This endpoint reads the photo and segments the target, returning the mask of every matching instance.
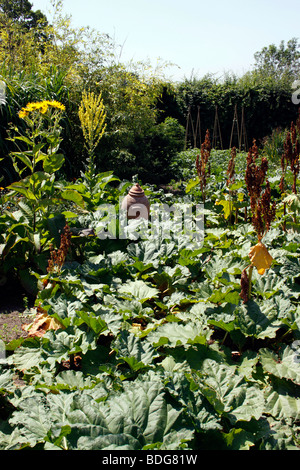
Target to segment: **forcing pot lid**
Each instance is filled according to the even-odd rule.
[[[137,182],[130,190],[129,193],[130,196],[137,197],[144,196],[144,191]]]

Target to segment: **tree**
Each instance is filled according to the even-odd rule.
[[[39,54],[44,53],[46,43],[52,40],[48,28],[48,22],[46,16],[40,11],[33,11],[31,3],[27,0],[0,0],[0,58],[4,62],[13,67],[18,69],[23,68],[27,65],[31,66],[33,62]]]
[[[39,25],[46,26],[48,23],[46,16],[39,10],[35,11],[32,10],[32,4],[27,0],[0,0],[0,13],[4,14],[6,18],[7,18],[18,24],[22,27],[28,30],[33,28],[37,28]]]
[[[259,72],[266,76],[273,77],[279,80],[285,79],[289,81],[299,78],[300,72],[300,46],[297,38],[293,38],[286,43],[283,40],[278,47],[276,45],[272,44],[267,47],[264,47],[261,51],[254,53],[255,63],[255,69]]]

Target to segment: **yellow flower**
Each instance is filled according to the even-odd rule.
[[[106,128],[105,119],[106,119],[105,108],[103,102],[101,93],[97,96],[92,92],[88,92],[84,91],[82,95],[82,100],[79,109],[78,114],[80,119],[82,131],[88,147],[91,154],[95,150],[99,142],[103,135]]]
[[[47,101],[47,104],[52,107],[55,108],[56,108],[62,111],[65,111],[65,106],[59,102],[57,101]]]
[[[24,109],[23,107],[19,113],[19,117],[22,119],[28,117],[29,113],[36,111],[38,111],[42,114],[46,114],[49,108],[49,107],[60,110],[61,111],[65,111],[65,106],[59,102],[57,101],[51,101],[45,100],[41,102],[29,103],[28,103]]]
[[[22,120],[23,119],[28,116],[29,113],[24,109],[26,108],[21,108],[23,109],[19,112],[19,116]]]
[[[256,267],[259,274],[262,275],[265,273],[266,269],[269,269],[272,263],[273,259],[271,255],[269,253],[265,245],[260,241],[255,246],[250,249],[249,256],[250,259],[252,264]]]
[[[41,102],[40,111],[42,114],[46,114],[46,113],[48,110],[48,104],[45,102],[43,102],[42,104]]]
[[[25,110],[27,110],[27,112],[31,112],[37,109],[38,109],[37,104],[38,103],[28,103],[26,106]]]

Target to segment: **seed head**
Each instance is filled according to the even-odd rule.
[[[67,254],[71,245],[71,231],[67,223],[61,236],[61,241],[59,249],[56,251],[51,245],[50,250],[50,258],[48,262],[48,266],[47,271],[49,273],[60,272],[62,267],[65,262]]]
[[[248,302],[249,288],[249,280],[248,276],[247,271],[248,270],[244,269],[241,276],[241,289],[240,296],[242,299],[244,304]]]

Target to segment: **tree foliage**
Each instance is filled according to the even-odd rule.
[[[297,107],[291,102],[292,82],[299,72],[299,46],[296,38],[278,46],[272,45],[255,54],[255,68],[241,77],[227,74],[221,79],[210,75],[173,84],[145,64],[121,64],[119,60],[119,47],[108,35],[88,28],[75,28],[72,24],[72,18],[63,14],[62,1],[52,2],[53,9],[51,22],[39,11],[34,11],[30,2],[18,0],[2,0],[0,5],[0,77],[6,83],[7,96],[6,106],[1,106],[0,137],[0,148],[4,157],[13,149],[6,139],[9,122],[19,125],[17,112],[29,102],[40,100],[57,100],[65,104],[67,111],[63,124],[63,139],[62,148],[66,162],[64,169],[66,176],[78,177],[83,168],[84,147],[78,114],[83,89],[87,89],[96,94],[102,93],[106,114],[107,127],[95,154],[95,164],[99,171],[113,170],[118,176],[129,178],[138,173],[149,182],[165,182],[179,175],[174,172],[178,167],[176,156],[183,149],[185,141],[184,135],[189,109],[196,126],[198,109],[201,117],[201,142],[203,142],[207,128],[214,136],[214,123],[217,106],[223,149],[233,145],[238,146],[236,128],[233,141],[231,137],[235,107],[237,107],[239,119],[238,126],[241,133],[241,115],[243,109],[247,144],[251,145],[254,138],[259,142],[279,127],[284,128],[297,119]],[[6,158],[1,171],[9,184],[15,177]]]
[[[276,78],[276,80],[286,80],[291,81],[299,78],[300,68],[300,45],[297,38],[291,38],[286,45],[284,40],[280,42],[279,46],[272,44],[255,53],[254,55],[255,61],[255,69],[260,73],[266,76],[270,76]]]
[[[48,25],[48,21],[46,16],[39,10],[36,11],[32,10],[32,4],[27,0],[0,0],[0,13],[5,16],[6,21],[11,21],[15,24],[19,25],[23,30],[30,30],[34,28],[38,31],[43,29]]]

